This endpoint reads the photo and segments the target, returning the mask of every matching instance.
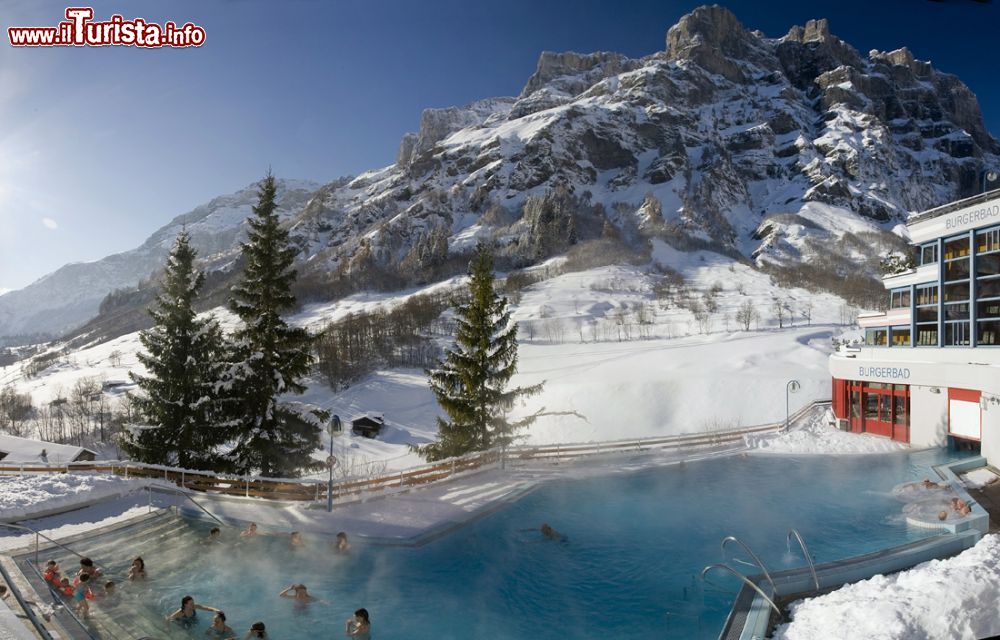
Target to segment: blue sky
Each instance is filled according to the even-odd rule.
[[[0,54],[0,289],[22,287],[67,262],[92,260],[137,246],[155,229],[212,197],[237,190],[259,178],[271,166],[277,175],[323,181],[392,163],[402,133],[417,129],[421,109],[462,104],[484,97],[519,94],[543,50],[617,51],[637,57],[663,49],[666,30],[700,2],[673,0],[642,2],[581,0],[484,3],[449,0],[399,1],[134,0],[77,4],[94,7],[96,20],[118,13],[155,22],[193,22],[206,28],[207,42],[201,49],[143,51],[134,47],[14,49],[4,40]],[[990,131],[1000,133],[1000,88],[995,86],[995,29],[1000,23],[1000,6],[964,0],[844,0],[833,2],[733,0],[725,3],[746,26],[776,37],[810,18],[828,17],[833,32],[863,52],[909,46],[916,56],[962,78],[978,94]],[[67,5],[44,0],[6,0],[1,26],[55,26]]]

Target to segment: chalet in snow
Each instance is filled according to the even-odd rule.
[[[374,438],[378,436],[385,423],[383,414],[379,413],[369,413],[352,420],[352,434],[370,438]]]
[[[95,460],[97,454],[93,451],[82,447],[55,443],[7,435],[0,435],[0,464],[24,464],[28,463],[41,464],[64,464],[70,462],[90,461]]]

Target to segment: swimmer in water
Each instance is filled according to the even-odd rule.
[[[244,531],[240,532],[240,536],[244,538],[249,537],[254,537],[258,535],[257,528],[257,523],[251,522]]]
[[[540,528],[541,533],[547,540],[567,541],[567,537],[554,529],[547,523],[544,523]]]
[[[307,603],[317,601],[317,599],[308,593],[306,585],[299,583],[301,584],[293,584],[288,587],[279,594],[279,597],[294,599],[297,603]]]
[[[210,531],[210,533],[208,538],[208,542],[217,543],[221,542],[221,531],[219,527],[213,527]]]
[[[254,639],[261,640],[267,640],[268,638],[264,622],[255,622],[250,627],[247,633],[244,637],[244,640],[250,640]]]
[[[335,547],[335,551],[342,553],[347,551],[350,547],[350,546],[346,532],[341,531],[336,534]]]
[[[300,547],[304,545],[300,532],[296,531],[292,531],[290,535],[290,544],[294,547]]]
[[[356,610],[353,617],[347,620],[346,625],[346,634],[348,637],[365,639],[370,638],[371,625],[368,611],[364,607]]]
[[[235,631],[226,624],[226,617],[223,611],[218,611],[215,615],[211,624],[206,631],[205,635],[215,638],[226,639],[235,638]]]
[[[197,623],[197,610],[202,610],[217,613],[221,610],[213,607],[197,604],[192,596],[188,595],[182,598],[181,603],[181,607],[166,618],[168,625],[172,621],[176,622],[187,628]]]
[[[144,561],[140,556],[137,556],[132,562],[127,575],[128,579],[132,581],[139,580],[143,580],[147,578]]]

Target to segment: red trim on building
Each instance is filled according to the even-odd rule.
[[[982,409],[979,410],[979,436],[978,438],[962,434],[956,434],[951,432],[951,401],[954,400],[974,403],[978,406],[980,402],[981,395],[981,391],[964,389],[952,388],[948,387],[948,417],[949,421],[948,430],[949,435],[958,438],[971,441],[981,442],[982,436]]]

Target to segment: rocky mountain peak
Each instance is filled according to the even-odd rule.
[[[556,84],[559,90],[571,96],[578,95],[601,79],[625,72],[637,67],[639,63],[622,54],[610,52],[598,52],[587,54],[572,52],[559,53],[547,51],[541,54],[535,72],[528,80],[519,97],[526,98],[543,87],[551,87]]]
[[[708,5],[697,8],[683,17],[668,30],[666,37],[666,53],[669,60],[691,60],[709,72],[718,74],[733,82],[742,82],[747,79],[738,61],[757,62],[770,56],[761,46],[760,37],[747,31],[731,11],[719,5]]]

